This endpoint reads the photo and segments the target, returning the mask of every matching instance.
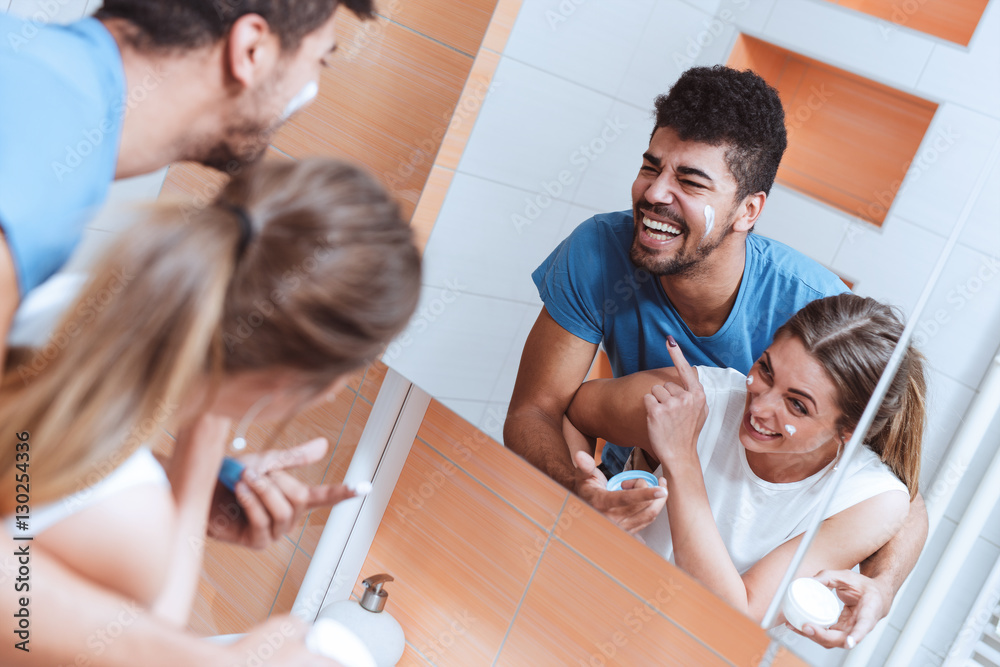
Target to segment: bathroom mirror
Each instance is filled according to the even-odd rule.
[[[386,351],[386,363],[499,442],[524,340],[542,306],[529,274],[581,222],[596,213],[631,208],[630,190],[650,135],[652,100],[690,66],[720,64],[751,65],[777,86],[785,102],[790,148],[755,232],[788,244],[842,276],[857,293],[894,305],[909,319],[943,244],[968,203],[969,221],[918,323],[913,341],[928,357],[929,419],[924,439],[921,489],[930,491],[953,436],[999,342],[994,328],[1000,317],[998,284],[989,282],[1000,244],[995,222],[998,209],[996,168],[986,175],[992,186],[972,202],[970,196],[1000,128],[988,106],[996,95],[950,77],[959,68],[996,82],[998,74],[986,31],[997,34],[1000,17],[994,2],[967,45],[951,44],[907,26],[824,2],[735,0],[709,3],[663,2],[586,3],[564,13],[545,2],[525,1],[488,81],[490,86],[457,163],[445,168],[449,181],[427,245],[424,298],[411,328]],[[795,648],[821,664],[836,658],[796,640]],[[913,606],[918,590],[914,584],[896,604]]]

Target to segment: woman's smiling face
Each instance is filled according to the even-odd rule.
[[[775,339],[750,370],[747,379],[747,394],[744,417],[739,430],[740,441],[748,451],[763,454],[812,454],[834,457],[839,447],[841,437],[848,438],[850,434],[838,434],[836,424],[841,415],[837,400],[837,390],[823,366],[810,355],[797,337],[786,335]]]

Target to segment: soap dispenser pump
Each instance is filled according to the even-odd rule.
[[[333,603],[325,607],[319,614],[319,618],[328,618],[339,622],[355,633],[369,649],[378,667],[392,667],[400,660],[405,648],[405,640],[402,627],[388,612],[383,611],[389,593],[383,588],[386,583],[394,581],[393,576],[384,573],[371,576],[363,580],[364,591],[360,601],[348,600]]]

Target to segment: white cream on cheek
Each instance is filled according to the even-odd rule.
[[[705,223],[705,231],[703,236],[703,240],[709,235],[714,227],[715,217],[714,208],[710,205],[706,205],[704,209]]]
[[[751,374],[747,376],[746,382],[747,386],[749,386],[753,384],[754,380],[754,376]]]
[[[796,430],[796,428],[792,425],[788,425],[786,424],[784,428],[788,433],[790,436],[795,434]]]

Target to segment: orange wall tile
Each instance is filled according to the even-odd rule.
[[[902,3],[898,0],[827,0],[846,7],[916,30],[940,37],[946,40],[967,46],[977,26],[989,0],[922,0]]]
[[[777,176],[777,181],[877,225],[882,223],[937,108],[935,104],[747,36],[740,35],[727,63],[734,68],[752,68],[779,90],[785,110],[789,144]]]
[[[492,19],[489,25],[482,43],[482,48],[498,53],[502,53],[505,47],[511,31],[522,4],[522,0],[498,0]]]
[[[656,665],[666,667],[699,667],[728,666],[727,662],[702,643],[673,624],[637,595],[617,583],[605,573],[590,565],[576,553],[560,542],[554,541],[547,549],[497,662],[498,666],[578,664]],[[619,539],[633,539],[623,534]]]
[[[410,648],[433,665],[497,665],[600,664],[733,665],[749,667],[757,663],[768,645],[768,637],[754,622],[708,593],[701,585],[626,534],[534,468],[437,402],[432,401],[358,579],[380,572],[393,574],[388,608],[402,625]],[[353,591],[360,595],[360,580]]]
[[[497,4],[497,0],[384,0],[378,4],[380,14],[393,21],[467,54],[476,54]]]
[[[364,164],[386,185],[399,202],[407,218],[411,215],[421,192],[472,66],[471,57],[382,18],[363,25],[346,13],[341,24],[341,48],[334,66],[323,70],[319,96],[312,104],[293,118],[274,138],[274,146],[297,159],[307,155],[327,155],[340,157]]]
[[[387,588],[390,596],[386,608],[402,624],[408,642],[433,664],[462,666],[491,664],[498,652],[539,557],[538,545],[544,541],[545,532],[510,504],[502,500],[477,480],[418,439],[414,444],[362,570],[361,578],[384,571],[396,578]]]

